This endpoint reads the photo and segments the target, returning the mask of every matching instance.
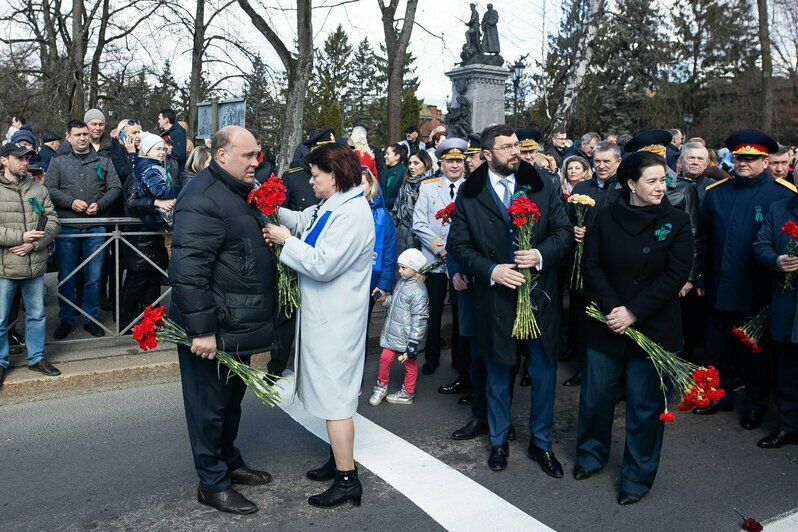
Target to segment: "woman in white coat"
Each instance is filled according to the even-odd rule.
[[[326,420],[332,455],[323,467],[307,472],[310,479],[322,481],[334,479],[333,485],[326,492],[308,498],[313,506],[330,507],[348,501],[359,506],[362,492],[353,457],[354,433],[353,416],[356,412],[364,365],[363,353],[366,341],[368,301],[375,233],[370,206],[362,193],[360,162],[352,149],[345,145],[332,143],[319,147],[308,156],[313,190],[320,203],[301,212],[280,209],[280,226],[268,224],[263,233],[269,243],[283,244],[280,260],[298,273],[301,301],[298,317],[298,351],[296,357],[297,393],[308,412]]]

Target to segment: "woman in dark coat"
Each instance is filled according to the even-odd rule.
[[[602,469],[609,458],[615,400],[619,383],[625,375],[626,403],[626,440],[618,503],[624,505],[636,503],[650,490],[657,472],[663,436],[663,423],[658,419],[663,410],[663,399],[658,375],[653,364],[636,344],[623,334],[630,325],[671,352],[682,350],[682,336],[679,293],[690,273],[693,255],[693,243],[689,216],[671,205],[666,196],[666,162],[661,156],[647,152],[638,152],[627,157],[618,168],[618,177],[625,190],[613,204],[600,210],[586,237],[582,267],[586,293],[597,305],[609,322],[605,324],[593,319],[587,320],[584,337],[587,347],[580,402],[576,464],[573,476],[578,480],[586,479]]]

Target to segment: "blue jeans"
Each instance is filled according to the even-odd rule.
[[[56,257],[59,283],[77,267],[84,260],[105,243],[105,237],[94,237],[56,238]],[[105,253],[101,252],[97,255],[83,267],[85,283],[83,291],[82,308],[85,313],[97,319],[101,288],[101,281]],[[74,274],[59,289],[59,294],[72,302],[76,303],[76,279]],[[74,308],[59,298],[59,316],[61,320],[73,324],[77,312]],[[84,229],[69,227],[62,227],[60,235],[105,233],[105,227],[100,226]],[[84,316],[84,322],[88,324],[90,320]]]
[[[45,329],[45,317],[44,302],[45,290],[44,275],[30,279],[0,279],[0,366],[8,367],[9,346],[8,337],[9,314],[14,297],[21,286],[22,298],[25,309],[25,341],[27,352],[27,365],[34,365],[44,357]]]

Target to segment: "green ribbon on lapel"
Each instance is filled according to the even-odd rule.
[[[758,205],[754,207],[755,213],[755,221],[759,223],[763,223],[764,219],[762,212],[762,207]]]
[[[105,178],[104,175],[103,169],[101,164],[97,164],[95,168],[95,170],[97,174],[100,181],[104,181]]]
[[[45,209],[43,207],[36,198],[29,198],[27,201],[30,203],[35,213],[40,215],[45,213]]]
[[[525,186],[522,186],[513,194],[511,198],[511,202],[515,200],[517,198],[521,196],[525,196],[531,188],[527,185],[523,185]]]
[[[667,187],[671,187],[673,183],[674,180],[670,174],[667,174],[666,177],[666,185]]]
[[[655,235],[658,241],[661,242],[665,240],[672,230],[672,224],[667,223],[655,231]]]

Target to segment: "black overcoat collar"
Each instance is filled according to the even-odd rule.
[[[642,207],[634,207],[629,204],[630,191],[626,190],[617,199],[610,208],[611,215],[622,228],[632,236],[638,235],[643,231],[654,221],[665,217],[673,210],[673,206],[665,195],[660,204]]]

